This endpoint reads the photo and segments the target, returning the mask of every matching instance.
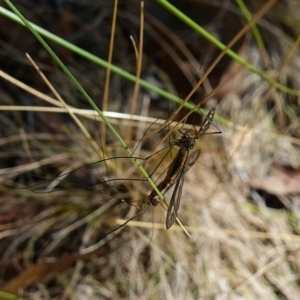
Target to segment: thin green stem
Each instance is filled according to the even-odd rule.
[[[300,91],[289,88],[281,84],[271,77],[267,75],[253,66],[240,56],[230,49],[225,45],[217,39],[202,27],[183,13],[178,9],[167,1],[165,0],[155,0],[164,7],[179,19],[181,20],[190,27],[196,32],[197,32],[202,36],[221,50],[226,52],[226,54],[252,72],[256,74],[279,90],[286,93],[294,95],[300,95]]]
[[[256,24],[252,24],[251,27],[253,34],[256,40],[257,44],[259,48],[265,48],[263,40],[257,27]],[[244,1],[242,0],[236,0],[236,1],[245,17],[248,22],[251,22],[252,18],[252,16],[251,14],[244,3]]]
[[[64,47],[98,65],[105,68],[110,68],[111,71],[134,83],[138,82],[140,85],[146,89],[153,91],[163,97],[177,104],[181,104],[182,100],[176,96],[168,92],[161,89],[154,85],[149,83],[146,81],[141,79],[137,79],[133,74],[129,73],[118,67],[108,63],[108,62],[69,42],[44,29],[39,26],[32,23],[28,21],[26,21],[36,33]],[[0,6],[0,14],[1,14],[18,23],[23,26],[26,26],[21,19],[17,15],[6,9]],[[190,110],[194,108],[194,105],[191,103],[185,103],[185,107]],[[202,110],[202,113],[207,113],[207,110]]]
[[[110,68],[112,72],[116,73],[126,79],[135,83],[138,82],[141,86],[158,94],[162,97],[180,105],[184,100],[162,89],[146,81],[141,79],[137,79],[134,75],[127,72],[118,67],[108,63],[104,60],[72,44],[42,28],[39,26],[27,21],[28,24],[40,35],[62,46],[83,57],[105,68]],[[26,26],[22,21],[17,15],[6,9],[0,6],[0,14],[5,16],[23,26]],[[216,115],[214,120],[224,125],[228,125],[229,121]],[[189,102],[184,103],[184,107],[190,110],[194,109],[196,106]],[[207,114],[208,111],[204,109],[198,109],[203,114]]]
[[[35,29],[25,18],[9,0],[4,0],[6,3],[22,21],[25,25],[39,41],[48,52],[62,69],[77,88],[98,114],[100,116],[112,133],[117,139],[129,155],[145,177],[156,192],[160,199],[165,203],[166,203],[165,199],[156,186],[145,170],[137,159],[133,157],[133,153],[132,152],[114,128],[106,118],[102,112],[93,101],[87,93],[73,75],[62,62],[54,52]]]

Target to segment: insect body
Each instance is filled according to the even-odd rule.
[[[211,109],[206,117],[203,122],[196,136],[192,137],[186,132],[179,131],[182,135],[175,143],[180,149],[175,157],[171,163],[168,169],[166,176],[163,181],[162,181],[156,186],[160,192],[166,192],[176,183],[174,190],[172,194],[167,213],[166,222],[166,228],[169,229],[174,223],[177,217],[177,213],[179,209],[183,186],[185,173],[191,168],[200,156],[200,150],[198,150],[189,155],[190,150],[194,148],[195,144],[195,140],[205,133],[209,128],[213,118],[216,109]],[[149,203],[155,207],[159,202],[159,198],[154,188],[149,195]]]

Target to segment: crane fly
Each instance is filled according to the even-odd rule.
[[[209,111],[202,124],[199,130],[194,137],[190,136],[188,132],[182,132],[180,129],[179,132],[183,135],[174,143],[180,148],[175,157],[171,163],[168,169],[166,176],[163,181],[162,181],[156,186],[160,192],[166,192],[175,184],[176,184],[173,192],[171,198],[167,212],[166,223],[166,228],[169,229],[174,223],[177,217],[177,213],[179,209],[183,186],[185,173],[195,164],[200,155],[200,150],[194,151],[190,156],[189,153],[195,146],[195,140],[205,133],[209,128],[212,122],[215,112],[214,108]],[[155,207],[159,202],[159,198],[154,188],[149,195],[149,203]]]
[[[200,150],[197,150],[190,154],[190,151],[194,148],[196,139],[197,139],[207,131],[212,123],[215,111],[215,109],[211,109],[205,118],[199,130],[197,131],[195,136],[191,136],[188,131],[184,132],[180,130],[181,136],[173,145],[178,145],[179,150],[169,166],[165,178],[157,185],[158,191],[165,193],[174,185],[175,185],[171,198],[167,212],[166,223],[166,228],[169,229],[174,223],[177,217],[177,213],[179,209],[185,173],[193,166],[200,156]],[[154,188],[148,195],[148,203],[155,207],[159,202],[159,198]],[[109,192],[104,190],[106,188],[112,188],[107,182],[103,179],[103,185],[104,189],[98,189],[87,187],[89,189],[94,189],[108,195],[110,194]],[[135,216],[126,221],[123,225],[119,226],[111,232],[113,232],[117,230],[142,213],[142,211]],[[66,182],[78,187],[82,187],[81,185],[56,178],[57,181]],[[118,197],[114,196],[117,199],[130,205],[141,208]],[[40,185],[40,182],[31,186],[32,187]],[[66,176],[69,173],[58,176]],[[92,164],[101,162],[98,161]],[[74,170],[81,169],[80,167]],[[44,183],[49,181],[47,179]]]

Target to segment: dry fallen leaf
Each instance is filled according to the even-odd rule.
[[[273,169],[269,176],[264,178],[254,178],[249,181],[249,185],[253,188],[262,190],[268,193],[279,196],[291,194],[300,194],[300,169],[293,169],[286,166],[276,165]]]

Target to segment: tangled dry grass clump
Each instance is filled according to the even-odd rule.
[[[154,207],[147,205],[147,195],[151,187],[108,129],[104,130],[94,112],[87,118],[87,110],[74,110],[83,103],[79,95],[62,79],[64,75],[45,60],[42,70],[77,115],[79,123],[69,114],[65,116],[51,110],[58,103],[35,114],[49,94],[38,78],[26,80],[19,74],[13,76],[43,92],[38,100],[17,89],[17,80],[1,89],[2,101],[1,112],[0,215],[0,297],[5,299],[4,292],[18,294],[27,299],[272,299],[300,299],[299,279],[300,269],[299,205],[300,135],[299,126],[300,56],[295,28],[282,26],[295,23],[299,14],[292,14],[294,20],[288,23],[281,21],[276,4],[258,22],[258,28],[264,44],[259,47],[250,30],[233,48],[251,64],[290,90],[284,90],[271,84],[232,60],[222,60],[205,79],[201,89],[192,100],[197,104],[207,97],[205,108],[217,107],[214,124],[222,130],[222,134],[206,134],[196,141],[195,149],[201,149],[200,158],[186,174],[178,217],[191,237],[176,224],[169,230],[165,229],[166,209],[161,205]],[[188,87],[180,77],[185,75],[187,83],[200,70],[193,65],[197,59],[195,51],[199,45],[194,33],[174,22],[164,23],[159,18],[161,11],[145,1],[147,12],[145,19],[145,49],[151,49],[152,56],[145,50],[145,61],[150,64],[151,73],[141,75],[181,94]],[[158,132],[161,119],[170,117],[169,105],[161,105],[159,96],[141,89],[134,114],[141,116],[140,120],[121,118],[111,115],[109,119],[131,149],[137,149],[135,155],[145,159],[140,161],[156,183],[160,181],[176,152],[176,147],[165,157],[170,145],[180,135],[173,128],[175,122]],[[210,4],[200,1],[185,13],[193,16],[195,9],[201,9],[212,14],[206,26],[227,43],[238,34],[229,20],[236,18],[245,25],[239,9],[223,1]],[[94,95],[102,95],[105,84],[94,83],[96,73],[105,82],[105,74],[61,50],[69,65],[85,83]],[[132,111],[132,87],[112,75],[108,110]],[[220,53],[211,51],[211,45],[202,41],[203,57],[201,69],[203,75]],[[126,20],[135,28],[138,16],[124,5],[119,8],[119,18]],[[124,45],[113,49],[120,63],[125,55],[129,63],[134,51]],[[107,20],[112,11],[106,5],[102,15],[94,21],[106,20],[104,30],[110,32]],[[219,22],[231,33],[230,39],[213,26]],[[16,47],[11,53],[11,60],[18,60],[24,50]],[[78,32],[77,43],[87,45],[86,32]],[[194,129],[199,116],[190,116],[188,128]],[[252,8],[254,17],[260,12],[262,6],[259,1]],[[169,48],[164,52],[163,40],[178,50],[172,52]],[[8,41],[1,46],[6,54],[12,46]],[[120,29],[118,43],[126,43]],[[76,127],[80,122],[90,137]],[[19,112],[21,106],[28,108],[28,112]],[[173,58],[176,62],[172,69],[168,69]],[[70,11],[63,11],[61,16],[70,15]],[[171,191],[164,195],[169,202]],[[152,157],[153,152],[167,148]],[[82,69],[92,76],[90,81]]]

